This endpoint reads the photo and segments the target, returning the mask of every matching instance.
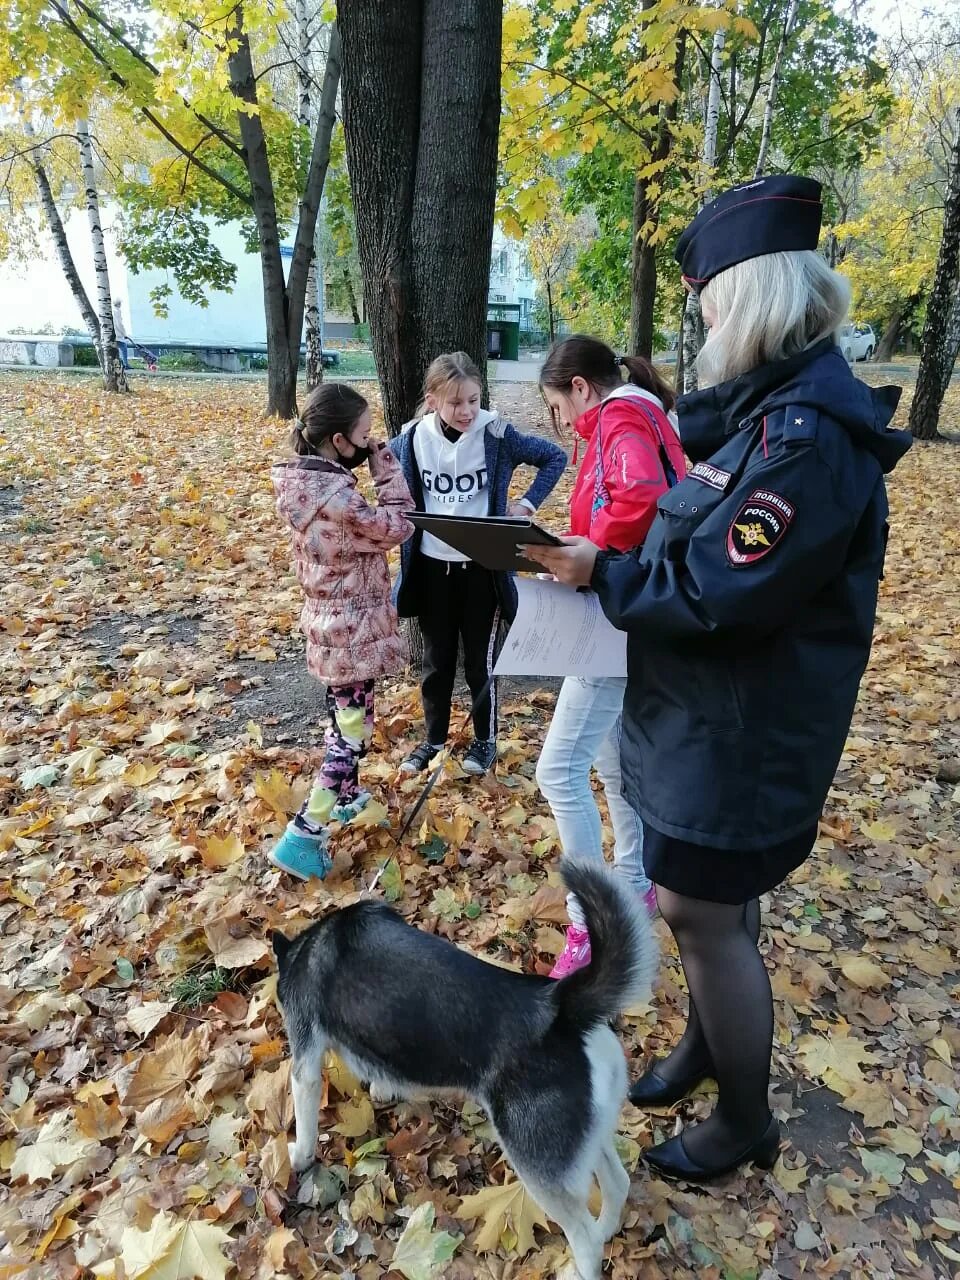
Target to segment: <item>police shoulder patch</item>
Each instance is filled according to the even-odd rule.
[[[759,489],[754,491],[741,506],[729,526],[726,537],[726,553],[729,563],[735,567],[743,567],[754,563],[770,553],[783,538],[795,514],[795,506],[779,494],[768,490]]]
[[[722,492],[726,489],[731,479],[731,472],[717,467],[709,463],[699,462],[688,471],[688,478],[698,480]]]

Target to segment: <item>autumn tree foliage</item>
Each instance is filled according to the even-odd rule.
[[[154,167],[151,184],[126,195],[139,206],[142,262],[151,262],[169,252],[169,239],[178,232],[178,210],[246,221],[261,262],[268,351],[268,411],[290,418],[294,412],[308,279],[314,257],[316,223],[330,151],[340,70],[339,36],[335,26],[329,28],[323,76],[316,98],[315,123],[308,147],[300,145],[305,126],[280,103],[268,73],[286,14],[267,3],[241,3],[226,9],[201,0],[185,5],[153,0],[146,12],[124,7],[108,10],[86,0],[1,0],[0,19],[7,35],[0,55],[0,85],[14,85],[53,123],[83,118],[86,101],[107,94],[128,116],[130,127],[147,130],[166,145],[166,154]],[[295,227],[289,273],[285,273],[279,246],[288,226]]]

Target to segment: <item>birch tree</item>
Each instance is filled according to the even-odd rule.
[[[320,23],[319,13],[311,10],[310,0],[296,0],[296,16],[298,47],[297,73],[298,87],[298,122],[303,136],[310,138],[313,126],[312,100],[314,81],[314,59],[316,30]],[[305,305],[306,385],[308,392],[321,383],[323,375],[321,317],[318,284],[320,272],[315,234],[314,246],[309,265],[306,284]]]
[[[113,306],[106,249],[102,227],[93,151],[87,120],[81,116],[76,123],[77,140],[79,146],[85,205],[92,243],[99,329],[99,353],[105,388],[111,391],[123,391],[127,389],[124,369],[120,359],[113,319]]]

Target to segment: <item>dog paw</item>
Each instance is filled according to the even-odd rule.
[[[312,1153],[305,1156],[299,1152],[295,1143],[288,1143],[288,1150],[289,1161],[292,1169],[295,1173],[301,1173],[311,1166],[314,1161]]]

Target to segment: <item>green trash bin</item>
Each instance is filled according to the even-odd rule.
[[[488,306],[487,329],[487,358],[496,359],[519,360],[520,304],[492,303]]]

